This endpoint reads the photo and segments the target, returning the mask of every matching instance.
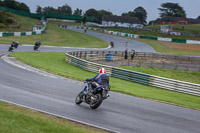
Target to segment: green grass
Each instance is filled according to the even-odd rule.
[[[177,105],[179,105],[196,109],[200,109],[200,97],[175,92],[157,88],[136,83],[123,80],[111,77],[110,80],[111,90],[114,91],[139,97],[166,102]],[[47,71],[67,77],[74,79],[80,80],[82,81],[89,77],[93,77],[97,74],[95,73],[89,72],[80,68],[74,66],[70,64],[65,62],[65,57],[66,57],[65,53],[54,53],[48,52],[50,53],[30,52],[26,52],[22,53],[12,53],[11,56],[15,56],[18,59],[26,63],[35,67],[43,69]]]
[[[170,38],[179,39],[194,40],[200,40],[200,37],[194,37],[182,36],[168,35],[163,34],[155,31],[148,31],[136,30],[132,30],[120,28],[103,28],[110,31],[116,31],[126,33],[141,35],[153,36],[160,37]]]
[[[145,67],[129,66],[119,66],[119,68],[127,69],[128,70],[140,72],[145,73],[152,75],[153,75],[169,78],[183,81],[190,82],[200,84],[200,72],[196,72],[184,71],[170,70],[166,69],[154,68]]]
[[[172,49],[164,45],[165,42],[154,40],[143,39],[137,38],[139,39],[133,38],[135,39],[131,38],[132,39],[138,41],[143,42],[149,45],[155,49],[155,51],[162,53],[170,54],[175,55],[200,55],[200,52],[196,50],[184,50]],[[193,45],[191,44],[187,44],[191,46]],[[169,41],[168,43],[170,43]]]
[[[101,39],[85,34],[77,32],[71,30],[67,30],[63,28],[61,28],[55,27],[59,24],[65,24],[62,22],[57,22],[49,21],[48,26],[47,24],[47,29],[45,34],[28,36],[12,37],[4,37],[0,38],[0,43],[7,43],[9,44],[14,41],[19,41],[21,45],[22,44],[34,44],[37,40],[41,40],[42,45],[56,46],[75,47],[94,48],[104,48],[108,47],[108,43],[105,41]]]
[[[15,15],[15,20],[20,24],[20,28],[14,29],[4,28],[0,28],[0,32],[19,32],[28,31],[32,31],[33,26],[37,24],[39,21],[38,19],[35,19],[21,16],[17,15]]]
[[[124,37],[122,38],[126,38],[138,41],[143,42],[149,45],[154,48],[156,52],[165,53],[165,54],[180,55],[200,55],[200,52],[196,50],[181,50],[168,48],[166,45],[163,44],[167,42],[153,40],[145,39],[138,38],[134,38]],[[100,33],[102,33],[102,32],[91,30],[92,31]],[[191,44],[187,44],[191,46],[193,45]],[[168,42],[167,43],[171,43],[172,42]]]
[[[180,32],[190,33],[195,34],[200,34],[200,24],[195,24],[191,25],[184,25],[184,28],[183,30],[182,27],[183,25],[169,25],[172,26],[173,31]],[[160,26],[162,25],[148,25],[150,26],[145,26],[145,28],[149,28],[156,29],[160,30]]]
[[[87,126],[86,126],[79,124],[63,119],[41,113],[28,109],[9,104],[4,102],[0,102],[0,132],[3,133],[78,133],[99,132],[99,133],[104,131]]]

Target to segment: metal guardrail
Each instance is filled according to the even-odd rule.
[[[156,87],[168,90],[179,92],[196,96],[200,96],[200,84],[196,84],[187,82],[180,81],[167,78],[146,74],[132,71],[118,68],[104,65],[91,62],[78,58],[80,55],[77,54],[79,53],[72,52],[70,53],[66,53],[66,61],[71,64],[81,68],[89,71],[98,73],[98,70],[102,67],[106,68],[107,72],[107,74],[113,77],[114,77],[142,84]]]

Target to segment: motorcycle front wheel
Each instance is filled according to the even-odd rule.
[[[81,97],[82,91],[76,96],[75,103],[77,104],[81,104],[82,102]]]
[[[99,93],[95,95],[94,96],[95,100],[91,100],[90,105],[91,108],[94,109],[98,108],[101,104],[103,100],[103,99],[100,93]]]

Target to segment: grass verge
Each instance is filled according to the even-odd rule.
[[[4,37],[0,38],[0,43],[5,43],[9,44],[14,41],[19,41],[21,45],[22,44],[34,44],[37,40],[41,40],[42,45],[56,46],[73,47],[95,48],[104,48],[108,47],[109,44],[105,41],[101,39],[85,34],[62,28],[58,28],[57,25],[60,24],[66,24],[63,22],[49,21],[49,22],[47,25],[47,29],[45,34],[38,35],[24,36],[20,36]]]
[[[111,77],[110,80],[111,90],[114,91],[139,97],[150,99],[158,101],[167,102],[173,104],[187,107],[195,109],[200,109],[200,97],[175,92],[157,88],[136,83],[123,80]],[[80,68],[74,66],[68,63],[66,63],[65,58],[66,57],[65,53],[58,53],[50,52],[46,53],[34,52],[23,52],[19,53],[13,53],[9,56],[13,56],[27,64],[31,65],[34,67],[40,68],[52,73],[58,74],[66,77],[82,81],[89,77],[93,77],[97,74],[95,73],[89,72]]]
[[[124,37],[120,36],[120,37],[134,40],[141,42],[143,42],[149,45],[155,49],[155,51],[162,53],[176,55],[198,55],[198,56],[200,55],[199,51],[195,50],[186,50],[174,49],[170,48],[163,44],[167,42],[147,39],[135,38]],[[91,30],[89,30],[95,32],[102,33],[102,32]],[[192,44],[185,44],[188,45],[192,46]],[[173,42],[168,42],[167,43],[172,43],[173,45]],[[118,35],[113,35],[116,36]],[[105,34],[104,32],[103,34]]]
[[[173,31],[180,32],[190,33],[195,34],[199,34],[200,32],[200,24],[194,24],[190,25],[184,25],[184,27],[183,29],[183,25],[169,25],[172,26]],[[149,26],[145,26],[145,28],[150,28],[160,30],[160,26],[162,25],[147,25]]]
[[[17,15],[14,15],[14,17],[17,23],[19,23],[20,27],[21,28],[11,28],[13,29],[5,28],[0,28],[0,31],[3,32],[19,32],[28,31],[32,31],[33,26],[37,24],[36,23],[40,22],[39,21],[38,19],[28,18],[30,17],[25,17]]]
[[[184,36],[168,35],[163,34],[156,31],[146,31],[138,30],[134,30],[119,28],[103,28],[110,31],[116,31],[126,33],[141,35],[153,36],[160,37],[170,38],[177,39],[193,40],[200,40],[200,37],[194,37]]]
[[[78,124],[74,122],[52,116],[28,109],[21,107],[9,104],[4,102],[0,102],[0,132],[3,133],[65,133],[77,133],[100,132],[105,132],[105,131],[94,128],[80,124]]]
[[[127,69],[128,70],[140,72],[145,73],[152,75],[153,75],[169,78],[183,81],[190,82],[200,84],[200,72],[196,72],[184,71],[172,70],[157,68],[144,67],[130,66],[119,66],[119,68]]]
[[[149,45],[154,48],[157,52],[169,54],[176,55],[200,55],[200,52],[196,50],[188,50],[172,49],[170,48],[163,44],[165,43],[161,41],[152,40],[144,39],[139,39],[141,38],[136,39],[130,38],[137,41],[143,42]],[[193,45],[191,44],[186,44],[191,46]],[[172,42],[167,42],[170,43]]]

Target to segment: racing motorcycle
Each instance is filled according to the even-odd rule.
[[[19,42],[18,41],[16,42],[12,42],[12,43],[8,50],[9,52],[13,52],[13,50],[18,48]]]
[[[80,103],[84,102],[90,105],[90,108],[95,109],[99,107],[103,101],[104,100],[109,97],[109,92],[110,88],[107,86],[102,86],[91,89],[89,89],[90,87],[88,86],[92,84],[92,81],[89,81],[85,80],[83,86],[82,91],[78,94],[75,100],[76,105],[77,104],[82,104]]]
[[[39,41],[37,41],[34,46],[33,48],[35,52],[36,51],[37,51],[41,44],[41,42]]]

